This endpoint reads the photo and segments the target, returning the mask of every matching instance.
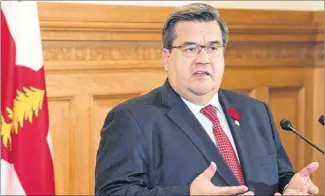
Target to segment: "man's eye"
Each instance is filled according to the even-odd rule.
[[[184,51],[187,52],[191,52],[195,51],[196,47],[187,47],[187,49],[186,47]]]
[[[209,47],[209,50],[212,51],[217,51],[218,49],[218,47],[214,46]]]

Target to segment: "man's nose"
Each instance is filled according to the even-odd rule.
[[[201,48],[200,52],[197,54],[195,62],[197,63],[204,64],[210,63],[210,59],[208,54],[206,50],[206,48]]]

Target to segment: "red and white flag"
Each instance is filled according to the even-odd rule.
[[[1,195],[55,195],[53,161],[52,157],[51,138],[49,128],[49,121],[48,110],[43,63],[43,58],[37,5],[37,1],[2,1],[1,4]]]

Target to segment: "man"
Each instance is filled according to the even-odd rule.
[[[96,195],[219,195],[242,194],[272,195],[277,194],[318,194],[318,189],[310,180],[309,175],[318,168],[318,163],[312,163],[298,173],[294,175],[291,164],[281,143],[272,115],[268,106],[262,102],[241,94],[225,90],[219,89],[224,71],[224,49],[227,43],[228,33],[227,26],[214,8],[206,4],[196,3],[177,8],[168,18],[163,29],[162,37],[163,41],[163,56],[164,68],[168,74],[168,78],[163,86],[154,90],[143,96],[129,100],[112,109],[108,114],[101,132],[101,138],[97,154],[95,191]]]

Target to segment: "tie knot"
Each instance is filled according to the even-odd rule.
[[[209,105],[205,107],[200,110],[200,112],[206,116],[211,122],[214,122],[218,120],[217,113],[217,108],[211,105]]]

